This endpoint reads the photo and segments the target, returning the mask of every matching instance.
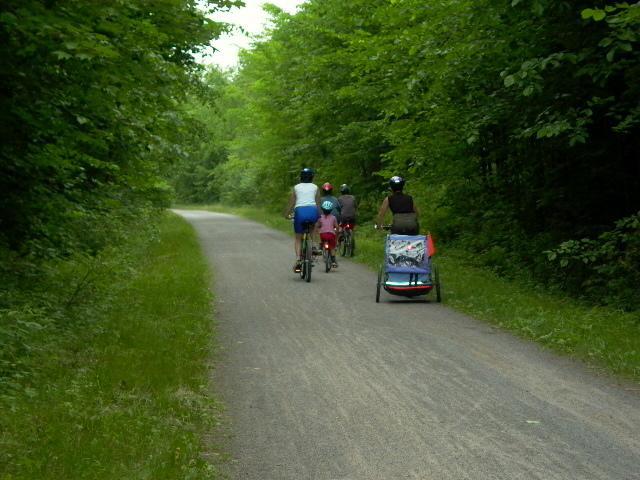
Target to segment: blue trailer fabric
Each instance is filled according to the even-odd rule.
[[[406,273],[429,274],[430,271],[429,258],[427,254],[427,244],[426,237],[421,235],[412,236],[392,234],[387,237],[385,248],[385,271],[388,273]]]

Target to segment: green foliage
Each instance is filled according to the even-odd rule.
[[[221,32],[224,26],[208,19],[196,2],[189,0],[107,2],[24,0],[3,1],[0,13],[0,92],[0,189],[3,193],[0,209],[0,244],[20,253],[48,257],[68,254],[95,243],[109,244],[92,234],[94,228],[109,224],[112,213],[123,210],[166,205],[170,191],[159,180],[168,163],[182,154],[179,144],[190,140],[189,124],[179,105],[187,92],[197,85],[197,67],[192,54]],[[228,7],[239,2],[220,0],[200,3],[210,9]]]
[[[224,164],[229,159],[228,144],[233,134],[232,118],[233,104],[232,86],[226,74],[214,68],[210,68],[203,77],[203,85],[198,95],[190,97],[183,108],[194,120],[192,126],[193,140],[185,145],[184,153],[172,166],[167,176],[175,190],[177,200],[181,202],[209,202],[219,200],[222,191],[214,171],[218,165]]]
[[[108,239],[109,246],[94,252],[79,252],[64,258],[53,258],[45,261],[22,257],[10,251],[0,249],[0,391],[12,386],[15,380],[30,381],[31,376],[38,373],[39,364],[32,359],[46,351],[53,355],[60,343],[75,338],[76,330],[91,327],[97,328],[90,313],[100,308],[95,302],[95,297],[100,297],[105,308],[109,306],[112,299],[108,293],[114,275],[127,269],[127,265],[135,251],[131,243],[132,239],[146,238],[148,242],[156,238],[155,220],[156,210],[137,211],[137,216],[111,218],[108,228],[96,235]]]
[[[556,268],[543,253],[570,239],[598,236],[617,220],[635,213],[640,204],[639,148],[640,4],[541,0],[502,2],[491,0],[450,0],[427,3],[419,0],[371,1],[309,0],[295,16],[270,7],[274,28],[242,56],[242,66],[227,89],[235,100],[228,117],[234,133],[227,144],[230,161],[219,164],[209,175],[215,185],[223,185],[224,194],[216,198],[281,208],[301,166],[316,167],[318,182],[349,183],[363,204],[361,218],[371,218],[384,194],[385,178],[398,173],[408,178],[407,189],[417,200],[424,215],[421,223],[444,239],[474,252],[477,259],[502,274],[533,276],[545,284]],[[613,290],[592,297],[597,301],[617,295]]]
[[[594,297],[599,296],[608,303],[618,306],[640,309],[640,237],[640,212],[636,214],[618,221],[614,230],[602,233],[595,239],[572,240],[564,242],[556,249],[546,252],[548,259],[552,261],[559,267],[555,279],[563,288],[571,290],[575,293]]]
[[[10,479],[81,479],[146,478],[163,479],[216,477],[215,467],[203,460],[202,434],[213,427],[218,410],[207,389],[207,363],[211,346],[211,299],[207,287],[209,277],[195,234],[187,223],[173,215],[162,220],[159,229],[145,221],[129,226],[136,233],[125,243],[97,257],[86,257],[51,263],[44,274],[11,291],[12,305],[5,290],[2,295],[4,307],[0,313],[0,424],[0,477]]]
[[[242,3],[235,0],[92,1],[76,0],[5,0],[0,5],[0,317],[0,469],[2,478],[205,478],[212,473],[200,456],[200,428],[208,419],[203,373],[209,335],[209,305],[203,267],[192,232],[166,232],[173,240],[149,252],[160,208],[167,207],[173,191],[166,179],[170,166],[203,139],[202,129],[183,103],[202,91],[201,70],[193,56],[227,27],[209,19],[207,13]]]

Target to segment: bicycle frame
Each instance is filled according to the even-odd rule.
[[[347,256],[353,256],[354,250],[354,235],[353,224],[347,223],[342,225],[340,254],[344,257]]]
[[[313,245],[312,236],[314,228],[314,223],[305,223],[301,241],[301,254],[300,258],[301,266],[301,270],[300,275],[306,282],[310,282],[313,263],[312,253]]]
[[[325,270],[327,273],[331,270],[332,266],[332,262],[330,253],[329,242],[327,241],[323,241],[322,248],[323,253],[323,257],[325,264]]]

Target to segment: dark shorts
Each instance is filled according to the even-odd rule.
[[[414,213],[398,213],[393,215],[393,222],[391,228],[391,233],[395,234],[406,235],[417,235],[419,232],[419,225],[417,219],[417,215]]]
[[[302,207],[296,207],[294,211],[294,232],[301,235],[304,231],[304,223],[310,223],[315,224],[319,217],[318,208],[315,206],[306,206]]]

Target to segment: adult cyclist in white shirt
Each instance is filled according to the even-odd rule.
[[[303,168],[300,174],[300,183],[295,185],[289,199],[289,203],[285,212],[285,217],[290,218],[293,209],[295,239],[294,246],[296,261],[294,267],[294,272],[300,272],[301,266],[300,260],[301,240],[304,229],[303,223],[310,223],[315,224],[319,217],[319,207],[320,195],[318,186],[313,183],[314,171],[310,168]]]

